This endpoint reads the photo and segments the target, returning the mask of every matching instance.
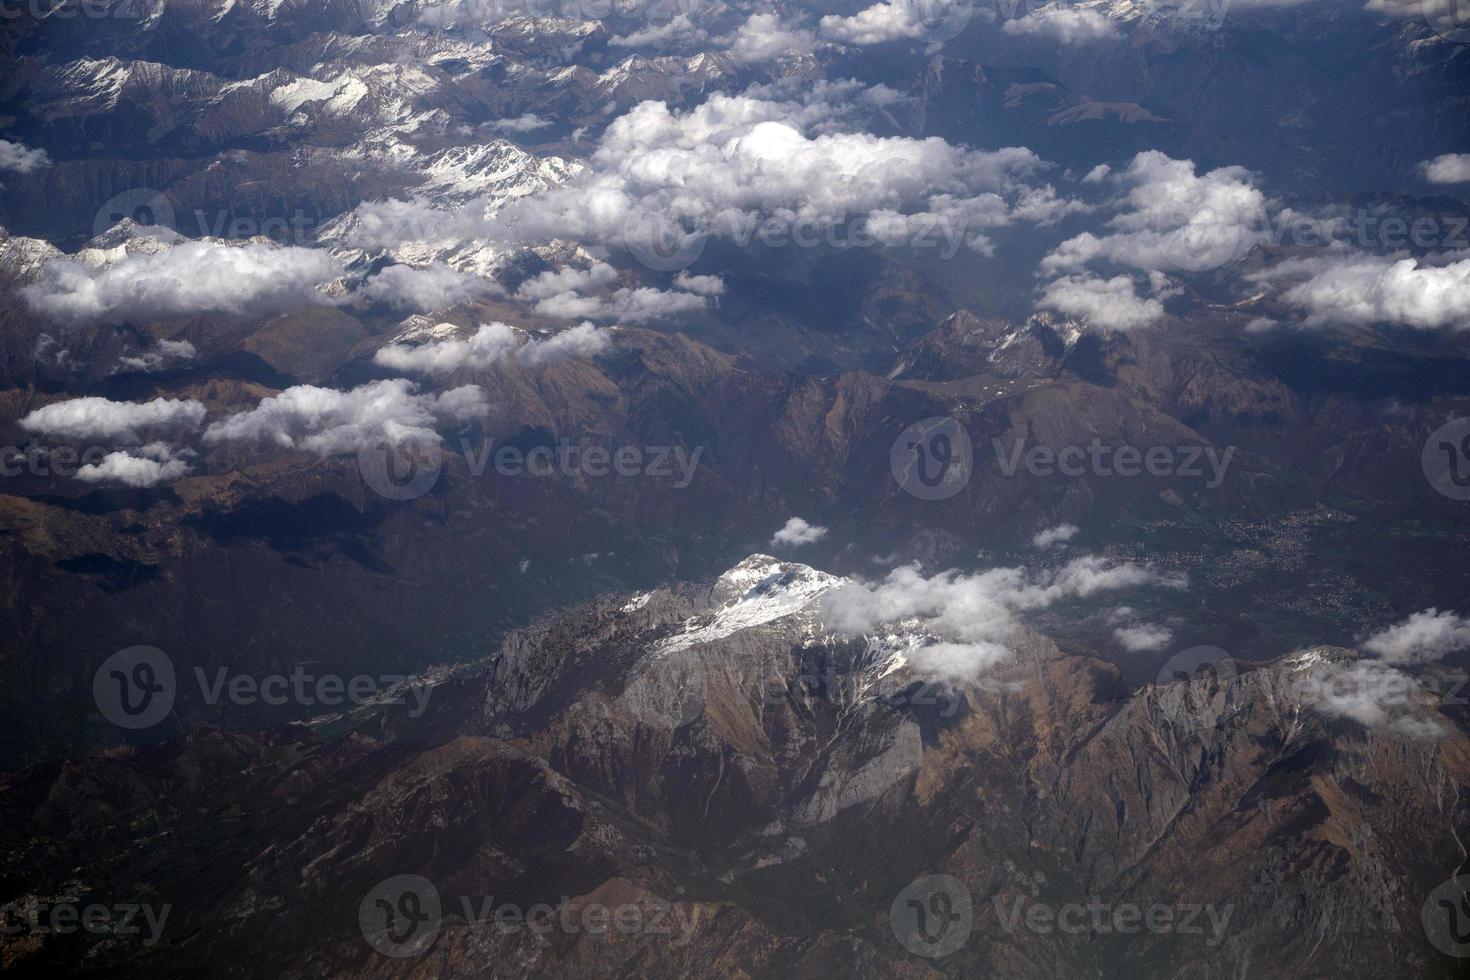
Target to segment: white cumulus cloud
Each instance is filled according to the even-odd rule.
[[[134,253],[107,267],[94,270],[71,259],[48,262],[38,283],[21,288],[21,295],[37,310],[61,319],[83,322],[178,317],[210,312],[261,315],[332,301],[319,289],[340,273],[337,261],[325,251],[292,246],[280,247],[255,243],[232,245],[192,240],[157,253]]]
[[[770,543],[773,545],[800,546],[816,542],[824,537],[829,529],[825,527],[811,524],[802,518],[793,516],[773,536]]]
[[[164,442],[152,442],[133,451],[117,451],[109,453],[98,463],[89,463],[80,467],[76,474],[76,479],[90,483],[114,483],[135,488],[148,488],[180,478],[189,472],[189,464],[184,457],[193,453],[177,451]]]
[[[1053,3],[1028,13],[1020,18],[1006,20],[1002,28],[1005,33],[1018,36],[1036,36],[1058,41],[1063,44],[1081,44],[1116,36],[1117,32],[1113,22],[1096,10]]]
[[[1033,536],[1032,543],[1037,548],[1048,548],[1054,545],[1064,543],[1071,540],[1079,531],[1078,527],[1069,523],[1065,523],[1042,530]]]
[[[1125,649],[1131,652],[1157,651],[1166,647],[1173,637],[1172,630],[1164,626],[1153,624],[1140,624],[1114,628],[1114,636]]]
[[[27,174],[50,165],[51,161],[45,150],[27,148],[21,143],[0,139],[0,170]]]
[[[465,421],[484,415],[489,409],[482,389],[470,384],[438,394],[418,393],[411,381],[396,378],[371,382],[345,392],[311,385],[295,386],[263,400],[254,408],[209,425],[203,436],[207,444],[228,441],[257,441],[329,455],[366,449],[385,442],[396,445],[412,440],[424,444],[437,445],[441,440],[434,426],[442,420]]]
[[[161,398],[146,402],[117,402],[95,395],[49,404],[20,418],[19,426],[26,431],[75,440],[97,439],[121,443],[140,443],[147,434],[195,431],[207,414],[204,405],[197,400]]]
[[[461,272],[441,263],[435,263],[422,268],[403,265],[388,266],[366,280],[357,294],[370,301],[385,303],[397,309],[428,313],[449,308],[503,292],[497,283],[469,273]]]
[[[1437,184],[1449,184],[1470,182],[1470,154],[1451,154],[1443,155],[1420,164],[1421,171],[1429,182]]]
[[[1005,644],[1021,624],[1020,613],[1044,608],[1066,598],[1089,596],[1100,592],[1150,585],[1182,589],[1186,583],[1184,577],[1132,563],[1111,564],[1094,556],[1082,556],[1053,571],[1031,574],[1021,568],[1003,568],[968,574],[952,570],[926,578],[914,564],[896,568],[881,582],[853,582],[835,589],[826,600],[822,618],[830,628],[847,633],[864,633],[881,624],[917,618],[940,640],[909,652],[908,659],[914,670],[953,681],[972,679],[1009,654]]]
[[[1441,660],[1448,654],[1470,647],[1470,620],[1453,612],[1430,608],[1413,614],[1402,622],[1372,635],[1361,644],[1362,648],[1389,663],[1411,665]]]

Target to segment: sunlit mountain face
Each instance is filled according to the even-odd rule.
[[[1470,538],[1470,8],[1458,0],[781,0],[0,0],[0,974],[43,977],[1358,978],[1463,976],[1470,966]]]

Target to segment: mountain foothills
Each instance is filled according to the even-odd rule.
[[[436,681],[421,712],[404,703],[371,707],[327,733],[290,726],[255,735],[202,730],[160,745],[32,769],[5,782],[5,881],[44,905],[67,896],[140,895],[157,922],[99,944],[73,935],[4,944],[6,964],[18,969],[136,975],[544,976],[725,974],[747,976],[1117,975],[1457,976],[1420,927],[1420,905],[1464,855],[1468,745],[1463,706],[1446,706],[1422,690],[1381,704],[1337,699],[1332,678],[1393,669],[1348,649],[1316,646],[1273,661],[1130,688],[1114,665],[1069,653],[1025,627],[1003,638],[1009,651],[983,671],[959,677],[932,642],[947,613],[918,609],[858,636],[843,631],[876,607],[898,609],[895,582],[869,586],[756,554],[707,585],[608,598],[511,636],[485,666]],[[929,944],[901,928],[906,887],[939,873],[954,883],[957,950]],[[1173,907],[1170,929],[1041,928],[1031,906]],[[1077,562],[1035,587],[1059,597],[1157,577],[1136,567]],[[364,924],[412,881],[424,932],[409,940],[393,923]],[[974,578],[950,583],[1004,605],[1027,591]],[[586,909],[615,910],[629,928],[578,928]],[[534,929],[536,907],[562,927]]]
[[[1436,889],[1466,869],[1470,561],[1470,28],[1452,0],[597,2],[590,0],[0,0],[0,911],[6,924],[96,902],[137,929],[0,929],[0,968],[20,974],[135,976],[1393,976],[1456,975],[1470,903]]]

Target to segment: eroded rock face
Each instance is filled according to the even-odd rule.
[[[798,564],[755,555],[712,584],[610,598],[513,637],[481,672],[453,676],[432,690],[435,709],[417,718],[383,705],[317,731],[297,728],[250,736],[201,731],[175,742],[7,776],[4,795],[5,889],[28,897],[142,895],[173,908],[158,945],[57,936],[4,944],[7,965],[117,975],[210,971],[238,976],[785,976],[845,972],[855,976],[1328,976],[1451,975],[1454,962],[1432,948],[1419,921],[1425,898],[1464,861],[1470,745],[1456,711],[1415,693],[1381,726],[1323,713],[1302,678],[1353,667],[1353,652],[1323,647],[1273,662],[1130,689],[1110,664],[1065,653],[1038,633],[1018,632],[1005,662],[961,688],[930,686],[903,660],[825,628],[822,595],[838,580]],[[408,954],[356,920],[375,887],[408,874],[430,882],[438,901],[433,942]],[[963,941],[939,957],[899,920],[934,875],[949,875],[969,898]],[[629,929],[583,929],[586,908],[622,910]],[[553,923],[541,936],[511,923],[538,903]]]

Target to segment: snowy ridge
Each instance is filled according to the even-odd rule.
[[[713,613],[687,620],[682,631],[661,641],[654,649],[655,654],[664,655],[725,638],[740,631],[795,617],[793,627],[813,636],[820,630],[813,607],[817,600],[847,580],[798,563],[782,561],[771,556],[758,554],[749,557],[721,576],[712,590],[712,598],[719,604]]]

